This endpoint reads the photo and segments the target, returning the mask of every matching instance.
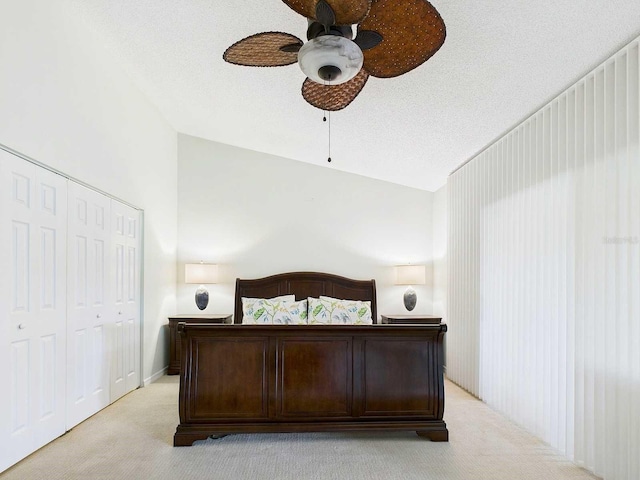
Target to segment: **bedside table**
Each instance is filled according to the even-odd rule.
[[[232,314],[186,314],[184,315],[177,315],[169,317],[169,341],[170,357],[167,375],[175,375],[180,373],[181,361],[181,343],[179,335],[177,333],[177,326],[179,322],[192,323],[203,323],[226,324],[231,324]]]
[[[442,317],[428,315],[406,314],[401,315],[381,315],[383,325],[384,324],[434,324],[438,325],[442,322]]]

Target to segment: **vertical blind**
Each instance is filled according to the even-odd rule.
[[[607,479],[640,479],[640,53],[637,39],[449,177],[449,208],[448,377],[588,469]]]

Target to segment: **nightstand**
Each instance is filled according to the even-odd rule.
[[[167,375],[175,375],[180,373],[181,361],[181,344],[180,337],[177,333],[177,326],[179,322],[192,323],[203,323],[226,324],[231,324],[232,314],[185,314],[183,315],[177,315],[169,317],[169,339],[170,357]]]
[[[404,314],[402,315],[382,315],[382,323],[385,324],[440,324],[442,320],[442,317],[427,315],[409,315]]]

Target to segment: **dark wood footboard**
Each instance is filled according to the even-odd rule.
[[[284,326],[179,324],[178,328],[182,336],[182,360],[179,403],[180,423],[174,436],[174,446],[186,446],[207,437],[238,433],[385,430],[415,430],[418,435],[436,441],[448,441],[448,432],[444,421],[443,342],[446,325]]]

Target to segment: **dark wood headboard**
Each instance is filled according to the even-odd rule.
[[[327,296],[335,298],[364,301],[371,301],[371,306],[373,323],[377,323],[376,293],[375,280],[355,280],[331,274],[314,272],[294,272],[280,274],[258,279],[247,280],[238,278],[236,282],[234,318],[234,323],[238,324],[242,322],[242,297],[259,298],[270,298],[282,295],[295,294],[297,300],[302,300],[311,297]]]

